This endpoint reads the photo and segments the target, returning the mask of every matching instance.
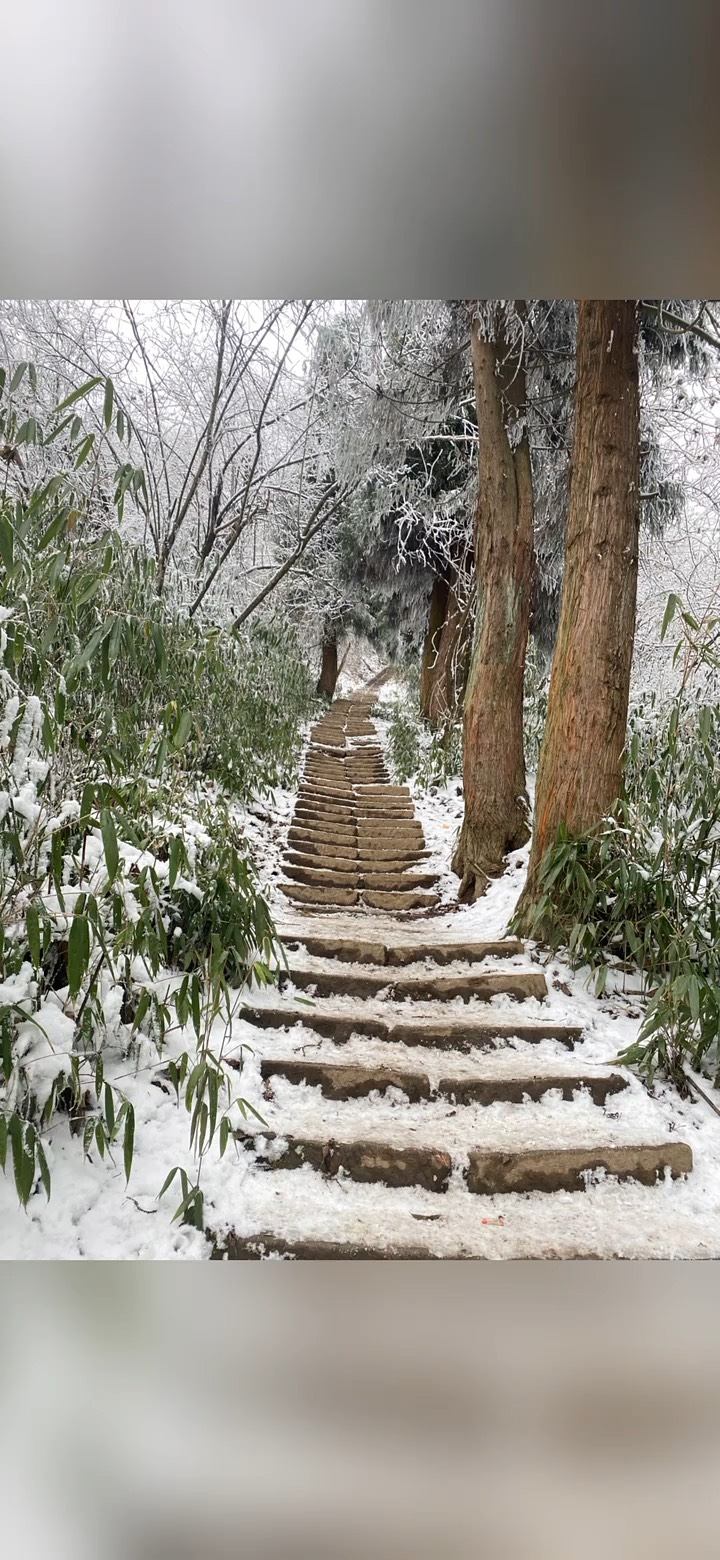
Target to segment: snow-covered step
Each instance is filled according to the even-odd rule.
[[[345,966],[335,971],[306,965],[291,959],[289,963],[289,981],[297,988],[314,992],[317,997],[343,996],[365,998],[376,996],[383,992],[392,1000],[438,1001],[444,1002],[458,998],[466,1002],[474,998],[484,1002],[502,994],[520,1002],[530,999],[543,1000],[548,995],[544,973],[523,970],[444,975],[428,974],[392,974],[385,968],[352,970]]]
[[[274,1129],[271,1120],[264,1129],[238,1128],[235,1139],[253,1154],[256,1165],[271,1171],[312,1169],[329,1178],[341,1174],[352,1181],[378,1183],[392,1187],[418,1186],[435,1193],[445,1193],[453,1176],[462,1177],[469,1193],[488,1196],[533,1192],[584,1192],[589,1178],[599,1174],[651,1186],[669,1176],[674,1179],[691,1173],[693,1155],[687,1142],[657,1139],[650,1128],[647,1139],[634,1127],[608,1120],[602,1113],[548,1112],[545,1122],[537,1111],[485,1111],[480,1142],[468,1147],[464,1123],[455,1116],[442,1118],[432,1105],[414,1107],[419,1124],[406,1112],[389,1122],[384,1111],[357,1110],[361,1102],[349,1102],[337,1110],[329,1106],[313,1112],[312,1122],[303,1127],[301,1112],[296,1125],[284,1110],[282,1128]],[[353,1117],[367,1120],[362,1132],[352,1132]]]
[[[524,952],[524,945],[519,939],[507,938],[493,941],[453,940],[393,939],[368,939],[361,936],[339,936],[330,929],[326,932],[293,927],[284,928],[281,922],[278,929],[287,947],[302,945],[310,956],[336,959],[346,962],[399,966],[427,962],[443,965],[459,962],[473,964],[489,958],[518,956]]]
[[[225,1175],[217,1180],[207,1205],[207,1225],[216,1258],[255,1259],[265,1257],[396,1260],[447,1259],[451,1260],[720,1259],[720,1213],[709,1217],[707,1205],[698,1202],[693,1178],[664,1180],[653,1186],[601,1177],[583,1193],[470,1195],[464,1182],[453,1182],[442,1197],[417,1188],[398,1189],[325,1177],[310,1170],[244,1177],[239,1192]]]
[[[266,1230],[252,1235],[239,1235],[232,1231],[227,1232],[221,1240],[212,1239],[211,1260],[268,1260],[273,1258],[302,1261],[313,1260],[359,1260],[366,1261],[389,1260],[431,1260],[435,1254],[426,1247],[418,1245],[371,1244],[367,1242],[335,1241],[312,1237],[292,1241]]]
[[[325,1097],[337,1101],[365,1097],[375,1092],[384,1093],[391,1089],[402,1092],[411,1103],[440,1096],[458,1105],[489,1105],[500,1102],[521,1104],[526,1100],[537,1101],[550,1092],[559,1091],[565,1101],[571,1101],[578,1092],[585,1090],[596,1105],[604,1105],[608,1098],[628,1087],[628,1080],[617,1072],[574,1071],[570,1072],[529,1072],[516,1065],[513,1071],[484,1071],[462,1076],[443,1076],[434,1085],[428,1073],[375,1063],[348,1063],[294,1056],[264,1057],[259,1064],[263,1081],[282,1078],[290,1083],[319,1089]]]
[[[248,1006],[243,1015],[251,1024],[278,1029],[301,1024],[314,1034],[325,1035],[337,1042],[349,1039],[353,1034],[372,1036],[410,1046],[423,1046],[464,1051],[470,1048],[484,1049],[514,1039],[532,1042],[552,1039],[570,1048],[582,1037],[582,1029],[578,1025],[543,1022],[524,1022],[514,1018],[487,1016],[447,1016],[441,1012],[434,1016],[391,1015],[388,1011],[373,1012],[366,1003],[356,1008],[334,1008],[320,1001],[310,1006],[277,1003]]]

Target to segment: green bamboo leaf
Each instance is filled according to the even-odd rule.
[[[667,602],[662,624],[661,633],[661,640],[664,639],[668,628],[675,614],[676,610],[680,604],[679,599],[674,593],[670,593]]]
[[[105,1108],[105,1113],[109,1137],[112,1139],[115,1129],[116,1121],[113,1092],[110,1085],[106,1083],[104,1088]]]
[[[110,883],[114,881],[119,868],[119,853],[117,837],[114,823],[111,813],[107,808],[102,808],[100,816],[100,823],[106,866]]]
[[[135,1130],[135,1116],[133,1106],[128,1103],[125,1124],[123,1147],[124,1166],[126,1179],[126,1185],[129,1181],[133,1161]]]
[[[104,404],[103,412],[105,428],[109,428],[113,418],[114,398],[114,387],[111,379],[107,378],[105,383]]]
[[[189,735],[192,724],[192,715],[190,711],[184,710],[181,714],[172,735],[171,742],[173,750],[178,751],[185,743]]]
[[[51,1189],[51,1181],[49,1169],[43,1147],[40,1141],[37,1142],[37,1158],[42,1182],[46,1195],[49,1202]]]
[[[179,1172],[179,1167],[176,1167],[171,1170],[166,1178],[160,1191],[158,1194],[158,1201],[162,1198],[171,1185],[175,1177]]]
[[[75,462],[75,468],[77,469],[84,464],[90,454],[95,442],[95,434],[91,432],[83,441],[78,452]]]
[[[39,966],[41,959],[41,943],[39,911],[36,905],[30,905],[26,912],[26,929],[32,962],[36,970]]]
[[[15,390],[19,388],[26,371],[29,366],[27,362],[20,362],[16,368],[11,378],[9,386],[9,393],[13,394]]]
[[[85,383],[73,391],[60,403],[55,407],[53,415],[57,415],[67,408],[86,396],[98,385],[103,382],[103,376],[96,376]]]
[[[169,857],[169,885],[172,889],[176,882],[180,865],[183,846],[181,836],[175,835],[170,848]]]
[[[79,991],[88,968],[90,956],[90,930],[89,923],[85,915],[76,913],[73,918],[68,941],[68,976],[70,997],[74,998]]]

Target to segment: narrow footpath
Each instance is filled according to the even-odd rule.
[[[515,939],[486,942],[457,938],[445,920],[436,931],[438,896],[409,790],[391,784],[372,716],[373,686],[348,700],[337,700],[313,729],[287,844],[283,890],[290,909],[280,927],[290,963],[279,988],[260,993],[243,1015],[255,1030],[268,1111],[268,1128],[243,1130],[242,1141],[257,1165],[278,1176],[271,1225],[218,1238],[215,1255],[361,1258],[501,1255],[506,1205],[526,1234],[518,1256],[593,1255],[600,1231],[604,1255],[622,1254],[629,1222],[638,1224],[638,1207],[621,1199],[625,1182],[643,1199],[666,1196],[674,1179],[689,1176],[694,1162],[689,1144],[667,1134],[661,1113],[648,1095],[626,1122],[616,1104],[631,1082],[624,1069],[574,1058],[583,1048],[583,1026],[545,1021],[546,977]],[[438,1234],[433,1241],[396,1236],[392,1196],[405,1198],[398,1206],[399,1224]],[[294,1172],[302,1189],[301,1218],[285,1172]],[[615,1197],[616,1249],[606,1248]],[[426,1195],[416,1206],[405,1200],[409,1188]],[[454,1210],[443,1241],[443,1207]],[[565,1222],[571,1234],[558,1244],[557,1228]],[[323,1193],[330,1183],[336,1188],[330,1205]],[[584,1236],[580,1204],[589,1212]],[[599,1186],[603,1202],[591,1203]]]

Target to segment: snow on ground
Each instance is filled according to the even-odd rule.
[[[566,1102],[554,1091],[535,1104],[455,1107],[446,1099],[411,1103],[397,1093],[334,1104],[313,1088],[275,1078],[269,1090],[259,1076],[262,1056],[320,1056],[323,1060],[381,1062],[438,1077],[493,1072],[605,1068],[637,1035],[641,1013],[632,996],[618,991],[598,1001],[588,986],[587,972],[572,972],[561,958],[542,956],[530,945],[522,957],[487,961],[473,969],[545,968],[548,1001],[451,1002],[442,1006],[447,1016],[521,1017],[582,1025],[584,1039],[570,1052],[549,1041],[469,1054],[356,1038],[340,1046],[299,1027],[284,1031],[256,1028],[242,1018],[243,993],[225,1050],[241,1062],[236,1091],[258,1110],[270,1132],[428,1144],[454,1152],[455,1170],[446,1194],[352,1183],[342,1175],[328,1180],[310,1169],[267,1172],[256,1165],[254,1153],[231,1142],[222,1160],[213,1146],[202,1167],[206,1222],[218,1235],[275,1230],[283,1236],[418,1245],[437,1255],[473,1255],[497,1259],[530,1255],[720,1258],[720,1120],[703,1101],[683,1101],[669,1085],[657,1085],[652,1094],[629,1072],[629,1088],[611,1099],[603,1113],[584,1094]],[[0,1257],[206,1259],[210,1248],[203,1234],[171,1221],[180,1194],[174,1185],[159,1203],[157,1194],[169,1170],[179,1164],[192,1174],[188,1116],[160,1075],[163,1064],[144,1058],[142,1069],[128,1065],[121,1084],[136,1107],[136,1155],[127,1191],[121,1162],[83,1159],[81,1140],[58,1124],[48,1153],[53,1181],[51,1201],[37,1191],[24,1213],[18,1206],[12,1176],[0,1177]],[[461,1177],[468,1141],[501,1148],[510,1146],[521,1141],[564,1147],[582,1138],[586,1142],[655,1142],[675,1137],[691,1145],[695,1168],[687,1180],[648,1188],[597,1177],[586,1193],[469,1196]],[[441,873],[441,913],[405,923],[369,909],[303,919],[305,927],[403,940],[493,940],[503,935],[525,879],[528,848],[511,854],[504,874],[474,906],[457,906],[450,857],[463,809],[458,780],[427,794],[414,794],[434,868]],[[279,891],[281,855],[295,797],[286,790],[237,813],[270,901],[286,936],[299,921]],[[235,1106],[232,1124],[262,1133],[262,1126]],[[407,1015],[407,1004],[380,999],[383,1016]],[[275,988],[252,994],[253,1004],[275,1005],[279,993]],[[337,997],[327,1004],[351,1012],[357,999]],[[420,963],[402,968],[404,976],[438,967]],[[425,1002],[412,1004],[416,1018],[434,1011]],[[438,973],[466,972],[468,967],[453,962]],[[282,991],[282,1004],[296,1000],[291,985]],[[311,1013],[306,993],[297,993],[303,1011]],[[172,1040],[178,1051],[188,1040],[176,1033]]]

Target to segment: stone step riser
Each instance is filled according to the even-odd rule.
[[[435,1149],[414,1147],[402,1148],[372,1141],[324,1142],[283,1134],[281,1141],[284,1146],[278,1152],[273,1149],[273,1133],[250,1134],[240,1130],[234,1134],[238,1142],[254,1149],[257,1142],[270,1143],[269,1151],[263,1146],[257,1155],[257,1163],[271,1171],[298,1169],[308,1166],[331,1178],[341,1172],[359,1184],[384,1184],[394,1188],[419,1187],[432,1192],[441,1193],[446,1192],[452,1171],[451,1155]]]
[[[377,873],[404,873],[416,865],[421,865],[426,852],[417,852],[398,857],[393,856],[387,857],[381,854],[373,855],[365,853],[361,856],[356,852],[337,854],[328,854],[326,849],[313,853],[309,848],[305,850],[295,849],[288,852],[286,860],[296,866],[333,871],[353,870],[362,875]]]
[[[360,871],[352,864],[346,872],[335,868],[325,868],[316,864],[309,865],[296,865],[286,858],[285,873],[287,878],[294,882],[310,885],[329,886],[335,885],[373,890],[410,892],[431,887],[438,881],[437,873],[417,874],[401,871],[394,873],[378,871]]]
[[[621,1180],[653,1186],[668,1172],[673,1180],[692,1171],[692,1154],[688,1144],[679,1143],[562,1149],[521,1149],[509,1152],[471,1150],[464,1178],[470,1194],[492,1196],[520,1193],[581,1192],[587,1190],[587,1178],[600,1170]],[[405,1147],[372,1141],[322,1141],[283,1133],[279,1140],[273,1133],[250,1133],[240,1130],[234,1134],[237,1142],[257,1153],[257,1163],[271,1171],[311,1168],[330,1178],[340,1173],[360,1184],[383,1184],[392,1188],[419,1187],[438,1194],[447,1191],[454,1164],[450,1155],[432,1147]]]
[[[346,1065],[292,1058],[288,1059],[266,1059],[261,1062],[261,1076],[266,1082],[279,1077],[292,1084],[319,1088],[326,1099],[342,1101],[366,1097],[375,1091],[383,1095],[389,1088],[401,1091],[411,1103],[448,1099],[452,1104],[488,1106],[500,1102],[522,1105],[526,1100],[537,1101],[549,1092],[560,1091],[564,1100],[571,1102],[578,1091],[587,1090],[595,1105],[603,1107],[607,1099],[628,1087],[628,1080],[616,1073],[600,1076],[583,1074],[471,1078],[467,1079],[443,1078],[434,1089],[426,1074],[376,1066]]]
[[[432,1260],[435,1256],[430,1250],[419,1246],[374,1246],[368,1243],[337,1242],[320,1239],[286,1240],[267,1231],[248,1236],[238,1236],[232,1231],[219,1240],[208,1230],[208,1237],[211,1242],[211,1260],[264,1260],[268,1258],[282,1258],[299,1261],[316,1260],[358,1260],[365,1261],[388,1260]]]
[[[465,1177],[469,1191],[480,1196],[532,1192],[583,1191],[587,1189],[587,1174],[603,1170],[621,1180],[632,1180],[651,1187],[664,1178],[667,1168],[673,1180],[692,1171],[692,1154],[688,1145],[679,1142],[668,1144],[582,1149],[552,1149],[520,1150],[514,1153],[490,1152],[482,1149],[471,1151]]]
[[[290,886],[281,882],[280,887],[285,897],[297,904],[333,908],[348,908],[358,905],[360,897],[358,891],[346,888],[324,889],[312,888],[301,885]]]
[[[419,890],[405,893],[400,891],[369,889],[358,890],[344,886],[319,886],[297,883],[280,883],[280,887],[286,898],[298,903],[321,906],[348,908],[361,903],[371,908],[401,911],[409,911],[431,908],[439,903],[439,896],[431,890]]]
[[[256,1009],[248,1008],[243,1015],[250,1023],[263,1028],[291,1028],[301,1024],[319,1036],[343,1044],[356,1035],[402,1044],[411,1047],[418,1046],[438,1050],[453,1050],[464,1054],[474,1050],[493,1050],[516,1039],[530,1043],[553,1040],[571,1049],[583,1036],[580,1026],[551,1024],[544,1022],[497,1021],[487,1018],[480,1022],[469,1019],[446,1020],[439,1017],[434,1023],[388,1019],[378,1014],[371,1015],[338,1013],[325,1014],[316,1007],[300,1009],[262,1007]]]
[[[427,961],[431,961],[442,966],[457,960],[472,963],[479,962],[488,957],[511,957],[523,954],[524,944],[516,939],[506,939],[495,942],[455,943],[446,945],[420,942],[409,944],[390,944],[360,939],[340,939],[314,933],[284,940],[289,948],[302,944],[311,956],[336,958],[342,962],[399,966]]]
[[[435,1000],[446,1001],[457,999],[489,1001],[499,995],[506,995],[518,1001],[529,999],[543,1000],[548,994],[544,975],[535,972],[493,973],[452,977],[406,977],[394,978],[386,973],[317,972],[294,968],[291,963],[289,977],[293,985],[303,990],[313,990],[318,998],[344,995],[366,999],[383,992],[389,1000],[403,1000],[410,998],[419,1001]]]

